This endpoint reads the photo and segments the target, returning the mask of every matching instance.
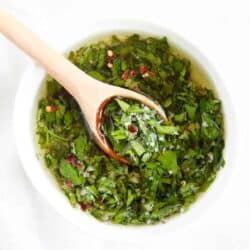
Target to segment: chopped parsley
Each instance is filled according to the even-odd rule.
[[[168,118],[168,122],[163,122],[161,118],[152,110],[140,103],[130,100],[117,98],[107,105],[104,111],[101,128],[114,151],[130,160],[128,164],[123,164],[110,158],[96,146],[95,142],[90,138],[79,107],[76,102],[55,80],[47,78],[47,93],[39,102],[37,118],[37,126],[38,142],[44,155],[46,165],[57,180],[59,185],[73,206],[77,206],[88,212],[101,221],[108,221],[118,224],[132,224],[136,225],[153,224],[164,220],[168,217],[187,209],[215,178],[218,171],[224,164],[223,154],[224,142],[223,118],[221,110],[221,103],[210,89],[203,87],[201,82],[197,86],[190,77],[192,66],[189,60],[178,55],[170,46],[166,38],[141,37],[137,34],[121,38],[113,36],[108,43],[101,41],[97,43],[82,47],[69,53],[69,60],[81,69],[96,79],[143,93],[157,101],[164,109]]]
[[[137,166],[142,162],[146,162],[155,158],[158,154],[160,147],[160,140],[164,140],[164,134],[170,134],[177,133],[177,127],[171,126],[163,125],[163,120],[158,115],[155,110],[153,110],[142,104],[131,100],[126,100],[116,99],[108,104],[105,109],[103,114],[101,126],[102,132],[113,149],[119,155],[129,159],[129,164]]]

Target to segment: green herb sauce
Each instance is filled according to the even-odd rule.
[[[79,206],[101,221],[108,221],[119,224],[153,224],[160,221],[164,221],[167,217],[187,209],[215,178],[218,171],[224,164],[223,155],[224,141],[223,118],[221,110],[221,104],[212,91],[204,87],[202,82],[194,83],[191,79],[192,66],[189,60],[178,55],[174,51],[169,45],[166,38],[141,37],[137,34],[120,39],[114,35],[109,42],[103,41],[82,47],[76,51],[71,51],[68,58],[78,67],[96,79],[115,85],[141,92],[156,100],[164,109],[168,118],[168,123],[163,122],[155,112],[142,104],[129,100],[115,99],[105,107],[101,128],[103,132],[115,151],[129,160],[129,165],[122,164],[110,158],[102,152],[90,138],[80,110],[74,99],[53,79],[47,79],[47,90],[46,95],[39,103],[37,121],[38,142],[44,154],[46,165],[53,174],[64,192],[73,206]]]

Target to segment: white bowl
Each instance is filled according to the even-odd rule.
[[[157,237],[165,238],[170,233],[182,229],[193,222],[213,204],[225,186],[233,166],[233,161],[235,141],[235,134],[236,128],[234,122],[234,113],[227,92],[223,83],[215,70],[206,58],[193,46],[183,38],[165,28],[143,22],[133,21],[125,21],[114,20],[96,24],[86,30],[80,30],[78,42],[72,40],[73,48],[81,41],[81,43],[112,34],[121,34],[134,32],[142,34],[148,34],[154,36],[167,36],[170,43],[182,50],[200,67],[211,83],[223,105],[225,128],[225,140],[226,144],[224,154],[226,162],[225,168],[220,171],[215,181],[210,187],[191,207],[187,212],[173,217],[167,220],[166,223],[149,226],[122,226],[100,222],[91,216],[78,209],[72,207],[67,199],[45,167],[41,158],[37,156],[37,143],[35,139],[35,130],[34,115],[36,110],[43,79],[46,73],[41,67],[36,64],[32,64],[24,74],[18,90],[15,102],[14,117],[14,130],[18,152],[24,169],[34,186],[55,209],[66,218],[85,232],[107,240],[113,240],[121,242],[131,242],[150,241]]]

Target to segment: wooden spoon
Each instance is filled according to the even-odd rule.
[[[151,108],[156,110],[165,120],[166,118],[165,113],[161,107],[153,101],[141,94],[123,88],[110,85],[99,81],[89,76],[74,65],[63,56],[57,53],[48,46],[33,33],[11,15],[0,9],[0,32],[16,45],[22,50],[34,59],[55,79],[76,99],[84,115],[90,130],[95,140],[101,149],[111,157],[124,163],[128,163],[126,159],[118,155],[110,149],[109,145],[105,141],[105,139],[100,129],[100,119],[105,106],[113,97],[129,98],[134,99],[143,103]]]

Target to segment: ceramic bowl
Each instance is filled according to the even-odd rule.
[[[164,238],[171,233],[182,229],[196,221],[200,216],[205,214],[206,210],[212,206],[215,202],[224,188],[233,168],[233,161],[235,141],[235,133],[234,114],[232,106],[224,84],[214,68],[203,54],[194,46],[190,44],[187,40],[173,32],[163,27],[145,22],[122,20],[113,20],[96,24],[84,30],[79,30],[79,35],[78,39],[72,39],[72,45],[70,48],[61,41],[60,48],[64,47],[63,53],[82,44],[113,34],[125,34],[136,33],[154,36],[167,36],[170,43],[183,52],[196,64],[215,90],[219,98],[222,102],[225,126],[225,149],[224,154],[226,162],[225,166],[219,173],[215,181],[210,187],[190,208],[187,212],[174,216],[166,221],[166,223],[160,223],[156,225],[136,226],[123,226],[100,222],[88,214],[83,212],[79,209],[73,208],[46,168],[40,155],[35,135],[35,115],[38,103],[43,87],[42,83],[46,73],[40,66],[34,63],[30,65],[23,76],[16,96],[14,112],[14,130],[17,148],[22,165],[24,169],[34,186],[51,205],[64,217],[81,229],[87,233],[108,240],[113,240],[121,242],[144,242],[151,241],[155,238]]]

